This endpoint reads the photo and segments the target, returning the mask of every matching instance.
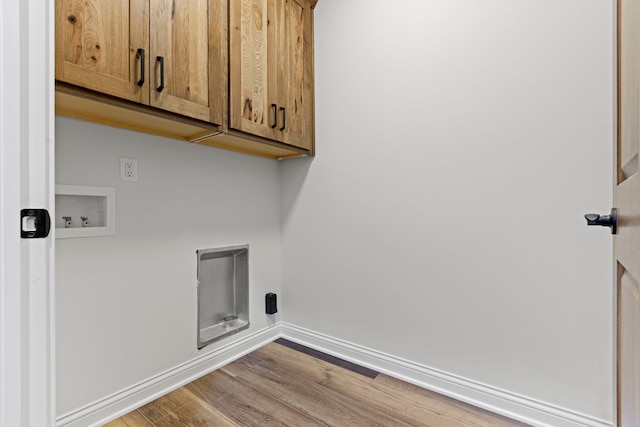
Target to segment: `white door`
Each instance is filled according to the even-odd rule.
[[[0,348],[0,427],[31,426],[55,426],[53,358],[53,265],[53,237],[34,239],[21,239],[20,210],[28,208],[43,208],[53,212],[54,159],[53,134],[53,63],[52,26],[53,0],[1,0],[0,5]]]
[[[619,66],[618,79],[618,133],[616,155],[616,179],[614,183],[614,204],[618,209],[618,234],[614,236],[614,256],[617,272],[617,308],[618,324],[617,339],[618,425],[622,427],[640,427],[640,179],[638,157],[640,150],[640,0],[618,0],[618,62]]]

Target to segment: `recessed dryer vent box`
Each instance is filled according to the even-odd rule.
[[[199,349],[212,342],[245,329],[249,327],[249,291],[248,268],[248,245],[210,249],[197,250],[198,307],[198,338],[197,345]]]

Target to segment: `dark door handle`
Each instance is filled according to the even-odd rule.
[[[162,56],[157,56],[157,60],[160,64],[160,84],[157,88],[157,92],[162,92],[165,86],[164,85],[164,57]]]
[[[137,86],[141,86],[144,84],[145,80],[145,50],[141,48],[139,48],[138,50],[137,48],[137,53],[140,59],[140,78],[137,82]]]
[[[610,215],[601,216],[597,214],[586,214],[585,217],[587,221],[587,226],[603,226],[611,228],[611,234],[616,234],[617,230],[617,209],[612,207]]]
[[[273,117],[273,122],[271,126],[271,128],[276,128],[277,124],[277,107],[276,103],[271,105],[272,109]]]
[[[280,128],[281,131],[284,131],[286,126],[286,111],[284,107],[280,107],[280,111],[282,112],[282,125]]]

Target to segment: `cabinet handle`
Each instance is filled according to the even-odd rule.
[[[160,84],[157,88],[157,92],[161,93],[164,89],[164,57],[162,56],[157,56],[157,60],[160,64]]]
[[[284,107],[280,107],[280,111],[282,112],[282,127],[280,127],[280,130],[283,131],[285,130],[286,124],[286,111]]]
[[[145,50],[142,48],[137,48],[137,53],[140,59],[140,78],[137,83],[138,86],[142,86],[144,84],[145,80]]]
[[[276,104],[272,104],[271,107],[272,107],[273,115],[273,122],[271,126],[271,128],[276,128],[277,124],[277,106]]]

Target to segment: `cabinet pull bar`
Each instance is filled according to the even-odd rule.
[[[276,104],[272,104],[271,106],[273,111],[273,122],[271,126],[271,128],[276,128],[277,124],[277,106]]]
[[[137,82],[137,85],[141,87],[144,84],[145,80],[145,50],[142,48],[137,48],[137,53],[140,59],[140,78]]]
[[[285,130],[286,124],[286,111],[284,107],[280,107],[280,111],[282,112],[282,127],[280,127],[280,130],[283,131]]]
[[[162,56],[157,56],[157,60],[160,64],[160,84],[157,88],[157,92],[159,92],[159,93],[163,91],[165,86],[164,85],[164,57]]]

